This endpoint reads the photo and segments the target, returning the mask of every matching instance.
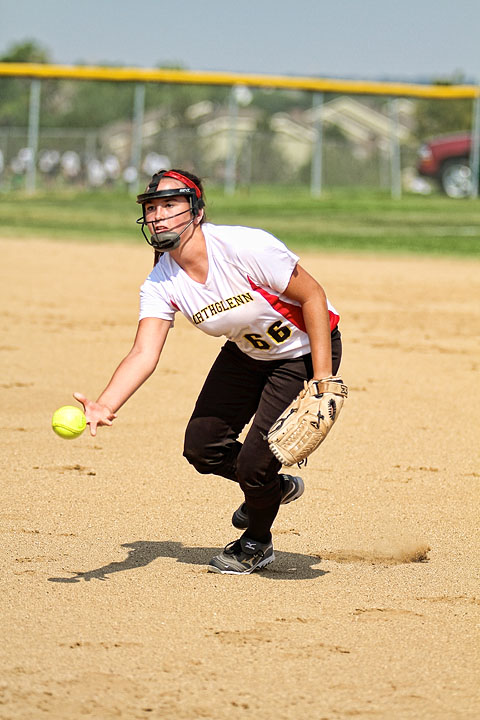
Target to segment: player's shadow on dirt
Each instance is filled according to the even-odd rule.
[[[207,565],[210,559],[219,552],[219,548],[191,547],[185,546],[178,542],[162,541],[158,542],[138,541],[130,543],[125,543],[120,547],[129,548],[127,558],[119,562],[112,562],[107,565],[84,572],[72,572],[72,577],[52,577],[47,579],[51,582],[64,583],[77,583],[81,581],[100,580],[107,580],[110,574],[136,569],[149,564],[159,557],[175,558],[177,562],[195,565]],[[312,566],[320,564],[320,557],[287,552],[275,552],[277,558],[274,564],[260,571],[263,577],[271,579],[313,579],[328,573]]]

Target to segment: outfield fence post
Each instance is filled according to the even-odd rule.
[[[391,180],[391,195],[393,199],[400,199],[402,194],[401,177],[401,159],[399,138],[398,107],[398,99],[391,99],[389,103],[390,125],[390,158]]]
[[[227,149],[225,165],[225,179],[224,190],[226,195],[233,195],[236,188],[236,182],[237,162],[236,149],[238,110],[238,100],[235,86],[232,86],[229,101],[229,120],[227,144]]]
[[[132,131],[131,149],[130,166],[136,170],[135,178],[130,183],[130,193],[136,194],[139,182],[142,147],[143,133],[144,107],[145,103],[145,83],[135,83]]]
[[[95,131],[87,131],[85,138],[85,156],[87,164],[91,161],[95,159],[96,153],[96,149],[97,137]]]
[[[314,111],[314,119],[315,136],[312,155],[311,180],[311,195],[314,197],[320,197],[322,193],[322,179],[323,139],[323,120],[322,113],[324,94],[317,92],[313,94],[312,107]]]
[[[471,197],[474,198],[478,197],[480,164],[480,95],[478,94],[474,97],[473,106],[472,137],[470,159],[470,168],[472,177],[471,190]]]
[[[32,79],[30,88],[29,111],[28,140],[28,161],[26,177],[26,191],[31,194],[35,193],[36,187],[36,164],[38,149],[39,123],[41,83],[40,79]]]

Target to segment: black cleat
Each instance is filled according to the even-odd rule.
[[[224,549],[222,553],[212,559],[208,566],[208,571],[224,574],[250,574],[256,570],[260,569],[273,562],[275,558],[272,541],[265,543],[258,542],[242,536],[241,538],[227,545]]]

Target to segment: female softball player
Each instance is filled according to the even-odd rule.
[[[280,473],[281,465],[269,448],[266,436],[273,423],[310,379],[328,379],[337,373],[341,357],[341,339],[338,327],[339,316],[327,300],[324,290],[299,264],[299,258],[274,236],[260,229],[232,226],[219,226],[206,222],[204,195],[201,180],[187,171],[173,170],[156,173],[144,193],[136,199],[144,211],[139,221],[144,235],[155,251],[155,266],[141,288],[140,317],[133,347],[116,369],[107,386],[94,403],[80,393],[73,394],[83,405],[92,436],[100,425],[111,425],[118,410],[154,371],[177,312],[181,312],[196,327],[210,335],[227,338],[206,379],[185,432],[184,456],[198,472],[215,474],[239,482],[245,500],[233,514],[232,524],[245,532],[209,562],[209,571],[231,574],[248,574],[274,561],[271,528],[280,506],[301,497],[304,487],[301,478]],[[240,432],[254,418],[243,444],[238,439]]]

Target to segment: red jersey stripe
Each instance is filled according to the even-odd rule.
[[[281,300],[276,296],[255,284],[249,276],[247,276],[252,289],[257,292],[280,314],[302,331],[306,332],[305,324],[301,307]],[[329,309],[330,328],[331,332],[337,325],[339,321],[339,315],[333,312]]]

